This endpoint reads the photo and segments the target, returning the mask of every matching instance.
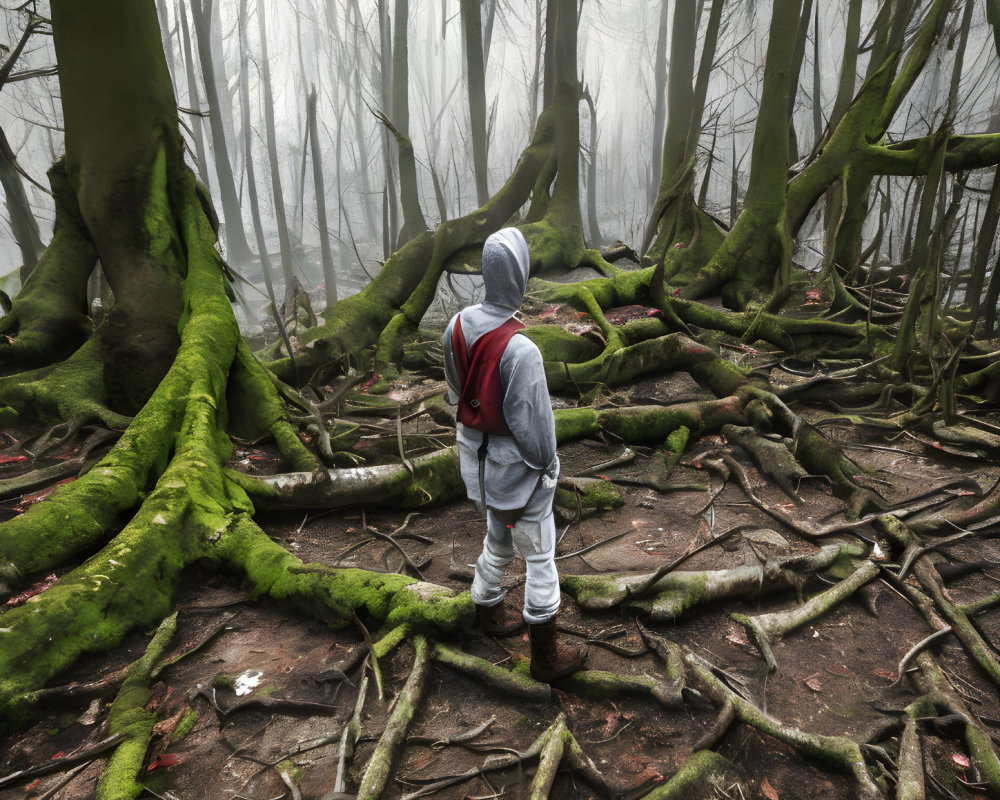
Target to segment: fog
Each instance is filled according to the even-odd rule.
[[[275,142],[296,277],[311,294],[320,297],[319,224],[311,161],[306,150],[306,99],[313,85],[317,91],[317,131],[324,178],[326,217],[341,296],[357,290],[387,255],[384,219],[395,220],[394,208],[385,208],[389,137],[374,112],[388,108],[382,58],[387,23],[395,26],[393,3],[370,0],[267,0],[250,0],[247,42],[251,151],[245,152],[239,85],[241,57],[239,0],[200,6],[209,33],[198,37],[189,5],[157,0],[190,164],[210,189],[227,231],[241,227],[252,251],[256,249],[247,198],[247,158],[253,164],[267,249],[278,264],[280,249],[266,139],[258,14],[265,12],[275,123]],[[598,138],[591,143],[588,105],[580,102],[582,158],[597,160],[597,214],[602,240],[639,246],[655,190],[660,143],[654,141],[654,105],[667,88],[655,82],[656,43],[660,31],[661,4],[641,0],[584,0],[579,25],[579,76],[595,101]],[[421,206],[429,226],[477,207],[463,37],[458,0],[410,0],[407,20],[409,133],[415,149]],[[698,158],[698,189],[706,179],[705,208],[723,223],[730,222],[745,189],[770,16],[770,3],[729,0],[711,78]],[[545,12],[542,0],[484,0],[482,4],[488,131],[488,187],[493,192],[506,180],[532,132],[535,114],[541,106],[538,45]],[[0,95],[0,119],[44,243],[49,238],[54,214],[44,172],[63,150],[53,39],[45,25],[29,39]],[[825,123],[836,95],[845,38],[846,0],[820,4],[810,28],[795,104],[795,126],[801,155],[815,144],[815,108]],[[953,127],[965,133],[996,130],[997,56],[983,7],[976,6]],[[948,93],[961,5],[957,3],[944,36],[888,131],[891,141],[929,133],[940,124]],[[21,256],[6,213],[0,213],[0,289],[16,292]],[[216,159],[230,162],[242,218],[226,218]],[[822,233],[808,222],[801,235],[795,260],[813,267],[821,257]],[[905,223],[903,202],[888,209],[886,257],[895,260]],[[27,11],[4,10],[0,40],[12,50],[29,20]],[[220,108],[209,107],[198,43],[210,42]],[[230,265],[260,287],[260,265],[255,258],[233,258]],[[963,224],[972,229],[983,195],[971,193]],[[902,197],[908,179],[890,179],[879,184],[893,196]],[[862,16],[863,40],[879,7],[866,1]],[[207,115],[219,114],[225,142],[213,137]],[[856,88],[867,67],[868,49],[861,47]],[[975,177],[973,187],[988,189],[989,174]],[[869,226],[878,225],[878,204],[874,202]],[[283,291],[281,269],[275,269],[276,292]],[[710,4],[702,3],[701,27]]]

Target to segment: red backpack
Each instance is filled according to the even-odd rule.
[[[453,352],[461,386],[461,391],[457,414],[457,420],[464,425],[486,433],[512,435],[503,415],[500,370],[500,361],[512,336],[525,327],[523,323],[513,318],[477,339],[471,348],[467,348],[460,317],[456,317],[452,338]]]

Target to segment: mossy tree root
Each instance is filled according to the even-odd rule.
[[[921,555],[913,563],[913,573],[932,598],[938,611],[951,627],[971,658],[975,660],[996,686],[1000,687],[1000,662],[993,647],[986,641],[962,609],[951,601],[929,555]],[[907,549],[919,547],[919,543],[902,521],[892,515],[884,515],[876,521],[878,528],[900,546]]]
[[[783,588],[800,586],[805,576],[847,560],[863,557],[866,553],[862,548],[841,543],[828,545],[808,556],[792,556],[771,560],[761,565],[702,572],[674,571],[648,586],[649,574],[619,573],[600,575],[564,575],[561,579],[562,590],[574,597],[581,607],[591,610],[606,610],[619,606],[634,606],[649,612],[654,621],[675,621],[696,607],[727,597],[740,596],[756,597]],[[639,587],[647,588],[642,597],[635,594]]]
[[[918,688],[936,706],[950,714],[958,715],[963,724],[963,736],[971,758],[989,788],[989,796],[1000,796],[1000,759],[992,742],[990,733],[979,719],[971,712],[955,690],[933,656],[925,650],[917,658],[918,673],[915,680]]]
[[[911,705],[907,710],[907,714],[900,740],[897,775],[896,793],[895,800],[925,800],[924,773],[924,762],[919,733],[917,727],[915,707]]]
[[[762,473],[774,479],[786,494],[798,505],[802,501],[793,482],[809,477],[808,473],[797,461],[784,442],[777,442],[763,437],[752,428],[747,426],[725,425],[721,432],[727,441],[734,442],[750,454]]]
[[[850,576],[829,589],[816,595],[804,604],[788,611],[751,616],[735,613],[730,615],[732,619],[744,626],[751,639],[757,646],[767,665],[769,672],[776,672],[777,666],[771,643],[804,624],[813,620],[830,610],[849,597],[862,586],[874,579],[880,572],[879,566],[870,561],[864,561]]]
[[[370,572],[358,569],[335,569],[322,564],[304,564],[287,550],[273,541],[246,515],[239,515],[207,550],[207,555],[217,558],[244,572],[258,594],[295,604],[311,615],[339,628],[347,627],[356,614],[367,626],[384,626],[388,629],[404,626],[407,631],[440,634],[471,623],[475,611],[467,593],[457,594],[449,589],[396,574]]]
[[[683,697],[676,682],[668,682],[646,674],[637,675],[623,674],[599,670],[581,670],[561,681],[560,685],[579,694],[595,697],[612,697],[637,694],[650,696],[666,708],[680,708],[683,704]]]
[[[403,745],[407,732],[427,693],[431,670],[430,647],[424,637],[417,635],[414,639],[415,659],[410,674],[402,690],[396,698],[392,713],[365,770],[357,792],[357,800],[377,800],[381,797]]]
[[[146,752],[156,719],[154,714],[145,708],[150,695],[149,684],[156,666],[175,634],[177,614],[173,613],[162,621],[142,657],[130,667],[109,713],[108,730],[110,734],[123,734],[126,738],[119,743],[110,757],[98,783],[96,791],[96,800],[126,800],[137,797],[144,789],[136,780],[141,773]]]
[[[431,650],[434,660],[468,676],[493,689],[505,697],[514,697],[536,703],[548,702],[551,697],[551,689],[548,684],[534,680],[527,669],[507,669],[466,653],[459,649],[437,641]]]
[[[691,754],[672,777],[665,783],[642,796],[641,800],[691,800],[716,796],[712,785],[733,775],[735,770],[731,762],[719,754],[707,749],[701,749]]]
[[[461,497],[465,490],[459,473],[457,449],[451,447],[410,459],[409,465],[393,464],[354,468],[286,473],[265,477],[252,477],[229,470],[226,475],[250,496],[259,509],[299,509],[339,507],[361,503],[390,502],[399,508],[410,509]],[[645,406],[596,410],[589,407],[556,410],[555,415],[557,440],[562,443],[578,438],[608,433],[627,443],[661,442],[681,426],[698,435],[718,431],[725,423],[745,421],[738,398],[728,397],[720,400],[685,403],[668,406]],[[596,507],[617,505],[619,498],[592,482],[583,493],[584,503]]]
[[[727,686],[714,675],[709,665],[693,653],[687,655],[688,664],[706,688],[711,697],[720,705],[731,702],[737,719],[790,745],[807,756],[818,759],[855,777],[859,786],[859,795],[866,800],[882,800],[883,794],[872,778],[858,743],[846,737],[827,736],[808,732],[788,726],[743,698]]]
[[[107,427],[122,430],[131,422],[130,417],[112,410],[107,406],[108,397],[101,373],[105,360],[101,344],[92,338],[83,344],[64,360],[48,366],[0,378],[0,402],[9,408],[3,421],[7,425],[17,418],[49,424],[67,423],[79,425],[95,420]]]

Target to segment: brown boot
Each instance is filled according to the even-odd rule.
[[[510,635],[523,629],[526,625],[521,615],[507,607],[502,599],[499,603],[491,606],[476,605],[478,619],[484,631],[489,634],[497,636]]]
[[[532,656],[530,669],[532,677],[539,681],[550,682],[569,675],[581,668],[587,656],[586,650],[572,645],[558,643],[555,619],[543,623],[529,626],[529,632]]]

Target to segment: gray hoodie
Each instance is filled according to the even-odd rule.
[[[542,474],[555,478],[558,472],[554,421],[540,351],[525,335],[511,337],[500,363],[504,418],[512,432],[511,436],[491,434],[489,438],[484,483],[486,505],[501,510],[517,509],[526,505]],[[469,348],[482,335],[499,327],[520,307],[529,276],[530,253],[523,235],[515,228],[507,228],[490,235],[484,244],[482,268],[486,297],[485,302],[463,309],[460,314],[464,337]],[[483,433],[458,423],[457,434],[462,474],[470,500],[480,501],[479,468],[477,454]],[[452,332],[455,322],[453,317],[444,334],[445,364],[448,403],[457,404],[461,389],[452,349]]]

